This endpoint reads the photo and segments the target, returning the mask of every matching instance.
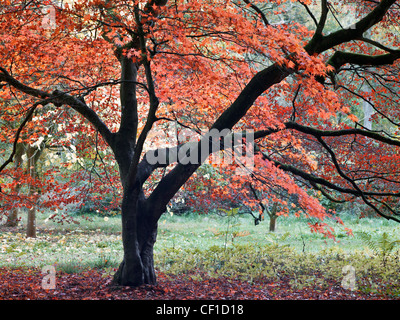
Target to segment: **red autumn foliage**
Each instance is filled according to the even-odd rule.
[[[324,288],[317,286],[304,288],[300,290],[293,289],[289,283],[289,276],[275,282],[260,281],[248,282],[236,279],[223,277],[212,278],[204,274],[188,274],[184,276],[170,275],[158,272],[158,285],[144,285],[136,288],[120,286],[120,287],[110,286],[111,277],[104,277],[104,272],[95,269],[73,274],[58,272],[56,276],[56,288],[44,290],[42,284],[43,275],[39,269],[12,269],[0,268],[0,299],[7,300],[365,300],[388,299],[384,294],[368,294],[357,291],[346,290],[341,287],[340,282],[332,281]],[[191,276],[195,277],[200,275],[203,280],[193,280]]]

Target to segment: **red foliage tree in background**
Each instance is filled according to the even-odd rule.
[[[122,198],[121,206],[124,258],[114,278],[114,283],[135,286],[156,281],[153,259],[153,249],[157,233],[157,223],[170,201],[212,152],[212,132],[238,133],[254,133],[254,167],[246,174],[236,168],[224,168],[239,188],[250,179],[256,189],[270,189],[276,186],[285,194],[294,195],[306,214],[324,220],[326,210],[306,190],[314,189],[332,198],[347,200],[360,199],[381,216],[398,221],[396,207],[398,200],[398,123],[399,82],[398,59],[400,55],[397,30],[399,7],[395,0],[333,2],[304,0],[297,3],[312,23],[308,28],[295,18],[289,21],[275,21],[277,17],[291,13],[284,10],[285,1],[269,1],[270,7],[259,1],[137,1],[77,0],[58,5],[45,1],[0,0],[0,52],[1,116],[3,141],[14,143],[0,168],[3,195],[17,186],[6,185],[16,173],[11,165],[17,154],[17,144],[21,142],[31,145],[48,134],[53,123],[62,124],[59,133],[77,133],[76,141],[69,140],[68,145],[82,155],[96,144],[112,151],[118,165]],[[198,133],[198,139],[173,145],[157,133],[167,129],[172,122],[178,130],[189,128]],[[57,186],[57,172],[49,172],[29,196],[33,204],[41,191]],[[373,108],[372,129],[363,126],[358,120],[365,100]],[[316,231],[330,234],[322,222],[311,226]],[[285,213],[286,201],[271,194],[271,201],[280,202]],[[353,12],[351,22],[345,13]]]

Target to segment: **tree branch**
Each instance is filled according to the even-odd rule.
[[[252,3],[248,0],[243,0],[246,4],[250,5],[251,8],[256,11],[256,12],[261,18],[265,26],[271,25],[270,24],[263,11],[257,6]]]
[[[325,26],[329,10],[328,8],[327,1],[328,0],[322,0],[321,3],[321,14],[320,19],[317,25],[316,31],[315,32],[317,36],[321,35],[322,37],[323,30]]]
[[[318,137],[318,140],[321,145],[325,148],[330,155],[336,169],[340,176],[346,180],[352,185],[364,202],[366,204],[370,207],[379,215],[389,220],[394,220],[400,223],[400,219],[395,218],[391,216],[389,216],[380,211],[374,204],[367,199],[367,195],[373,193],[362,191],[355,181],[346,175],[342,170],[338,162],[335,154],[333,151],[325,142],[321,137]],[[384,192],[379,194],[379,196],[385,196]],[[397,196],[400,196],[400,194],[397,194]]]
[[[400,146],[400,140],[390,138],[383,136],[376,132],[368,130],[358,129],[360,128],[337,130],[323,130],[310,127],[306,126],[293,122],[287,122],[285,125],[287,129],[293,129],[297,131],[312,135],[317,138],[322,137],[337,137],[349,135],[359,135],[367,137],[372,139],[378,141],[385,143],[389,145]]]
[[[373,26],[381,21],[387,12],[393,4],[395,4],[396,0],[382,0],[369,14],[362,18],[358,21],[352,26],[346,29],[342,29],[325,36],[321,36],[316,33],[309,43],[305,46],[305,50],[310,54],[317,53],[321,53],[325,51],[343,43],[358,39],[369,29]]]
[[[325,191],[324,188],[323,188],[314,182],[312,181],[310,181],[311,186],[316,190],[321,192],[323,196],[327,198],[329,200],[333,202],[340,203],[345,203],[346,201],[347,200],[342,200],[335,198]]]
[[[361,37],[357,40],[360,40],[364,42],[368,43],[378,48],[388,52],[391,53],[395,53],[399,51],[400,50],[393,49],[386,46],[374,40],[365,37]]]
[[[315,16],[310,9],[309,6],[302,1],[299,1],[301,5],[305,8],[307,12],[313,21],[316,27],[318,28],[319,23],[318,22]]]
[[[338,51],[335,52],[328,61],[327,64],[333,66],[335,69],[336,74],[342,66],[346,64],[354,64],[362,66],[377,66],[393,64],[396,60],[400,58],[400,50],[392,50],[390,53],[378,55],[369,55],[357,53]]]
[[[53,103],[57,107],[58,107],[64,104],[68,105],[87,119],[100,133],[107,142],[110,143],[112,138],[112,133],[105,124],[99,117],[92,109],[88,107],[84,101],[76,97],[61,91],[56,90],[51,93],[46,92],[38,89],[33,88],[22,83],[9,74],[6,69],[0,67],[0,81],[4,81],[18,90],[29,95],[37,98],[46,99],[46,103]],[[40,104],[42,102],[36,102]]]
[[[9,73],[6,69],[0,66],[0,81],[2,81],[6,82],[18,90],[29,95],[37,98],[44,99],[50,97],[50,94],[44,91],[38,89],[32,88],[24,84],[17,80],[12,76]]]
[[[49,99],[45,99],[37,102],[32,105],[32,106],[28,111],[25,117],[19,126],[16,132],[13,143],[13,148],[11,153],[7,160],[0,166],[0,173],[5,169],[7,165],[13,162],[14,155],[16,154],[17,150],[18,141],[20,137],[21,133],[23,129],[30,120],[32,117],[34,112],[37,108],[40,105],[44,105],[43,106],[49,103],[50,103]]]
[[[154,81],[152,75],[151,67],[147,55],[147,50],[145,36],[139,12],[139,9],[136,5],[135,10],[135,17],[137,25],[138,36],[141,54],[142,58],[141,62],[144,66],[147,85],[149,96],[150,104],[148,113],[145,124],[139,136],[134,149],[134,153],[133,158],[131,162],[128,174],[128,181],[132,182],[136,180],[136,176],[138,171],[138,166],[140,158],[144,145],[147,136],[151,129],[153,125],[157,120],[156,113],[159,105],[159,101],[156,95],[155,90]]]

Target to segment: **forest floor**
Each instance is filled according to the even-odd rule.
[[[269,283],[257,281],[251,283],[225,277],[211,278],[204,274],[201,280],[195,280],[189,276],[182,277],[175,275],[170,275],[158,272],[158,285],[145,285],[137,288],[125,287],[110,287],[111,277],[105,277],[102,271],[93,269],[78,273],[58,273],[56,277],[55,289],[42,289],[43,274],[38,269],[18,269],[0,268],[0,299],[5,300],[204,300],[345,300],[385,300],[394,298],[379,294],[363,293],[356,290],[346,290],[336,283],[323,287],[311,287],[300,289],[293,289],[289,283],[289,279],[283,279],[279,282]]]
[[[122,258],[122,248],[120,218],[95,216],[91,220],[81,219],[80,224],[60,225],[47,220],[47,215],[38,216],[37,226],[38,236],[34,239],[25,237],[23,223],[17,228],[2,228],[0,232],[0,300],[129,300],[133,301],[166,300],[259,300],[263,301],[284,300],[400,300],[400,248],[396,247],[390,252],[379,247],[385,234],[390,241],[396,242],[400,233],[400,225],[375,219],[357,219],[349,215],[345,222],[354,232],[355,236],[348,236],[341,226],[336,227],[337,241],[331,241],[307,230],[307,222],[290,217],[280,219],[276,233],[266,232],[264,225],[255,226],[249,217],[239,217],[232,221],[230,217],[188,215],[184,216],[166,215],[160,220],[158,237],[155,249],[158,285],[135,287],[110,287],[112,277]],[[42,266],[54,266],[56,270],[55,289],[43,289],[42,282],[45,276],[42,272]],[[343,288],[342,282],[349,274],[342,273],[345,266],[354,266],[357,287],[353,290]],[[376,254],[358,235],[363,233],[371,236],[371,240],[378,250]]]

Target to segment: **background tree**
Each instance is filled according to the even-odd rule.
[[[273,183],[297,197],[306,214],[323,220],[327,213],[316,199],[304,190],[313,188],[343,199],[360,199],[381,216],[398,221],[397,213],[390,204],[398,202],[398,147],[400,143],[394,132],[368,130],[359,125],[346,95],[362,96],[363,92],[347,87],[363,79],[372,78],[381,85],[369,95],[377,114],[397,126],[399,113],[382,102],[389,98],[398,102],[398,59],[400,55],[397,30],[399,7],[395,0],[330,2],[326,1],[298,1],[314,24],[312,29],[284,18],[280,24],[271,24],[269,17],[282,14],[282,8],[273,6],[267,13],[259,8],[259,1],[109,1],[105,0],[77,1],[46,11],[49,1],[15,1],[3,1],[0,14],[1,59],[0,76],[3,97],[18,94],[20,113],[8,121],[20,122],[19,129],[12,131],[13,141],[17,143],[29,117],[36,109],[52,107],[68,111],[70,118],[57,119],[67,127],[88,137],[100,134],[103,143],[112,150],[119,168],[122,190],[122,231],[124,258],[113,279],[116,284],[135,286],[156,281],[153,259],[153,249],[157,233],[157,223],[169,202],[212,152],[211,128],[220,132],[225,129],[243,132],[253,131],[259,148],[254,158],[255,168],[251,175],[266,184]],[[160,146],[155,153],[146,150],[153,130],[163,128],[170,120],[199,132],[199,140],[180,144]],[[350,26],[342,24],[337,15],[344,7],[360,11]],[[56,25],[51,29],[43,28],[43,18],[51,19],[50,12],[56,12]],[[324,33],[328,20],[335,20],[340,25],[334,32]],[[329,230],[321,221],[311,225],[312,229],[329,235]],[[16,151],[15,147],[0,168],[3,172],[12,161]],[[148,190],[147,183],[154,173],[161,179]],[[154,163],[153,158],[164,154],[167,161]],[[376,50],[366,52],[364,43],[372,44]],[[180,151],[178,159],[171,156],[171,151]],[[376,71],[368,75],[366,68],[373,66]],[[376,34],[385,34],[384,40],[373,38]],[[41,129],[43,122],[37,121],[34,126]],[[371,29],[371,39],[363,36]],[[336,121],[340,113],[343,121]]]

